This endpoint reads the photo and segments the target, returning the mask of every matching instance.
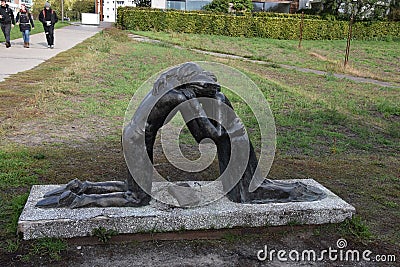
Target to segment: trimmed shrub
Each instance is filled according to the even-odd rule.
[[[279,39],[298,39],[299,35],[300,15],[294,14],[281,14],[264,12],[256,13],[244,13],[239,16],[199,11],[183,11],[135,8],[129,7],[119,7],[118,12],[117,24],[125,29],[147,31],[151,30],[158,31],[167,31],[198,34],[207,34],[233,36],[255,37],[259,37]],[[348,28],[348,21],[324,20],[317,16],[305,16],[304,22],[303,39],[314,40],[324,40],[343,39],[347,38]],[[400,22],[381,22],[355,22],[353,29],[353,38],[361,40],[376,39],[385,39],[388,37],[395,39],[400,39]]]

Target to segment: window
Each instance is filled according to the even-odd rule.
[[[289,13],[290,6],[290,2],[253,2],[253,7],[254,7],[253,11],[265,11],[281,13]]]
[[[264,2],[253,2],[253,11],[264,11]]]
[[[183,1],[167,1],[167,7],[168,9],[185,10],[185,2]]]
[[[207,4],[211,2],[211,1],[191,0],[187,0],[186,6],[186,10],[200,10]]]
[[[290,5],[290,3],[280,3],[274,2],[276,3],[271,2],[267,2],[266,1],[264,10],[267,11],[281,13],[289,13]]]

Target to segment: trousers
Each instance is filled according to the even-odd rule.
[[[7,23],[9,24],[1,24],[1,29],[5,37],[6,43],[10,43],[10,37],[11,27],[11,23]]]
[[[30,30],[25,30],[21,32],[23,33],[22,34],[24,42],[29,43],[30,39]]]
[[[48,45],[54,45],[54,26],[44,26],[44,30],[45,32]]]

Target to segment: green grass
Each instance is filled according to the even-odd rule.
[[[30,152],[26,150],[16,150],[19,152],[7,152],[0,150],[0,168],[2,171],[0,174],[0,189],[5,190],[11,187],[16,187],[26,183],[33,183],[37,182],[37,175],[33,172],[40,172],[40,170],[32,168],[32,172],[29,171],[29,168],[33,167],[35,161],[37,161],[34,155],[30,154]]]
[[[27,199],[30,186],[38,183],[38,177],[46,172],[47,164],[42,154],[38,153],[36,149],[28,149],[20,147],[10,146],[5,146],[0,149],[0,190],[8,193],[4,194],[0,194],[1,203],[0,222],[4,227],[0,227],[0,238],[6,236],[11,236],[15,233],[19,215],[23,208]]]
[[[365,222],[361,217],[356,215],[353,218],[346,220],[339,225],[339,231],[343,236],[347,236],[351,237],[354,236],[360,239],[365,240],[369,240],[372,236],[372,234],[369,228]]]
[[[129,40],[124,32],[115,29],[105,31],[27,72],[15,75],[0,84],[0,146],[0,249],[4,256],[17,252],[29,259],[35,258],[38,245],[15,240],[17,219],[33,184],[54,184],[65,183],[75,178],[93,181],[121,180],[126,177],[126,168],[121,150],[120,137],[124,114],[130,100],[137,88],[151,76],[168,67],[188,61],[216,61],[237,68],[249,76],[260,89],[269,103],[273,112],[277,129],[277,155],[269,177],[278,179],[299,178],[314,178],[355,206],[362,221],[355,220],[344,226],[344,232],[356,239],[368,240],[373,239],[380,244],[396,247],[400,245],[399,211],[400,187],[398,173],[399,137],[399,107],[400,99],[399,88],[385,88],[377,85],[353,82],[345,79],[331,78],[236,60],[220,59],[163,45],[139,43]],[[240,98],[224,89],[237,112],[242,117],[258,152],[260,134],[257,124],[248,107]],[[189,147],[195,145],[192,138],[185,129],[179,139]],[[232,47],[243,47],[246,41],[241,39],[229,39]],[[210,42],[209,36],[195,36],[197,44]],[[332,46],[317,41],[313,46],[327,51]],[[218,172],[216,166],[200,177],[207,178]],[[289,44],[284,43],[278,45],[289,54],[293,52]],[[161,166],[160,173],[175,176],[175,172]],[[322,226],[332,236],[337,230]],[[162,156],[157,154],[156,162],[165,163]],[[47,245],[61,251],[57,242]],[[390,51],[391,42],[381,42],[383,47],[389,44]],[[44,252],[44,256],[54,253]],[[382,69],[392,68],[385,65]]]
[[[12,40],[20,38],[22,38],[22,33],[20,32],[19,25],[17,25],[13,28],[12,29],[10,35],[10,39]],[[36,20],[34,22],[35,26],[35,29],[31,30],[31,35],[44,32],[43,25],[40,21]],[[64,27],[69,25],[69,23],[65,22],[59,22],[55,24],[55,27],[56,29]],[[0,42],[4,42],[5,40],[4,36],[1,32],[0,37]]]
[[[33,261],[35,257],[46,257],[48,260],[53,261],[57,261],[61,259],[60,253],[63,251],[67,248],[67,246],[66,242],[60,239],[50,238],[43,238],[41,239],[35,240],[32,244],[29,249],[29,253],[24,255],[21,259],[25,262],[32,262],[32,259]]]
[[[185,47],[237,55],[252,59],[261,60],[277,64],[286,64],[300,67],[332,72],[344,72],[353,75],[378,79],[385,81],[400,82],[400,76],[398,75],[400,58],[398,53],[399,41],[363,41],[353,40],[351,43],[350,58],[350,67],[345,70],[342,65],[346,48],[346,40],[319,40],[315,41],[303,40],[301,49],[298,49],[298,41],[292,40],[283,40],[259,38],[229,37],[225,36],[205,35],[199,35],[179,33],[151,32],[134,32],[138,34],[170,43],[181,45]]]

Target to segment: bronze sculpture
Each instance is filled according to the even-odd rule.
[[[250,192],[249,187],[252,177],[258,175],[256,169],[258,162],[252,145],[248,137],[244,126],[235,113],[229,100],[221,91],[221,87],[217,82],[215,75],[204,70],[196,63],[188,62],[173,68],[161,74],[154,84],[152,91],[147,94],[136,111],[130,122],[125,126],[122,139],[125,157],[129,169],[126,181],[115,181],[95,183],[73,180],[64,186],[45,194],[44,198],[35,205],[42,208],[59,207],[79,208],[84,207],[100,207],[125,206],[138,207],[148,205],[151,199],[153,167],[153,148],[158,130],[165,124],[179,111],[182,115],[192,135],[198,143],[205,139],[211,139],[216,144],[220,172],[224,192],[230,200],[239,203],[249,203],[258,204],[274,202],[313,201],[321,199],[325,197],[324,193],[318,189],[299,182],[291,183],[278,182],[266,179],[262,183],[255,191]],[[182,186],[187,188],[187,183]]]

